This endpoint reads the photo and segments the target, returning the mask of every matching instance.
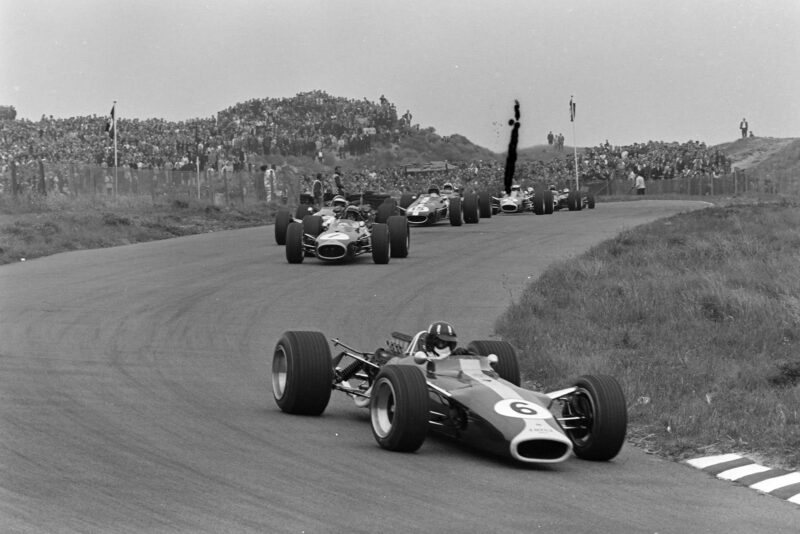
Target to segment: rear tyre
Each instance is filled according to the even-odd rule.
[[[390,245],[390,254],[392,258],[404,258],[408,256],[410,241],[409,225],[405,216],[393,215],[388,218],[387,224],[389,233]]]
[[[491,218],[492,214],[492,207],[491,203],[492,199],[490,193],[486,192],[481,192],[478,196],[478,200],[480,216],[482,218]]]
[[[371,237],[372,255],[374,263],[379,264],[386,264],[389,262],[390,254],[390,249],[389,230],[387,224],[380,223],[373,224]]]
[[[478,196],[474,193],[465,193],[463,200],[463,212],[464,222],[468,224],[475,224],[479,223],[480,218]]]
[[[322,231],[323,225],[323,221],[321,216],[311,215],[307,215],[302,221],[303,232],[312,236],[317,237]]]
[[[332,358],[327,340],[322,333],[313,331],[287,331],[280,338],[275,348],[272,364],[272,382],[273,396],[280,409],[287,413],[303,415],[321,415],[325,409],[331,396],[333,377]]]
[[[452,226],[462,226],[462,216],[461,201],[460,197],[454,197],[450,199],[448,211],[449,217],[450,222]]]
[[[380,223],[386,223],[389,218],[390,217],[395,214],[397,204],[394,199],[386,199],[379,205],[376,214],[375,218],[375,222]]]
[[[305,256],[303,245],[303,224],[296,222],[292,222],[288,225],[286,233],[285,252],[288,263],[297,264],[302,263]]]
[[[303,220],[304,216],[311,215],[314,211],[313,205],[308,204],[300,204],[296,209],[295,215],[295,219]]]
[[[427,434],[429,412],[428,407],[428,393],[425,379],[421,371],[416,367],[403,365],[388,365],[381,368],[372,387],[370,405],[370,415],[373,435],[380,446],[385,449],[398,452],[414,452],[422,446]]]
[[[615,457],[623,445],[626,436],[627,420],[627,412],[624,394],[620,385],[613,377],[605,375],[586,375],[578,378],[575,384],[577,391],[565,398],[563,416],[578,418],[577,428],[564,431],[573,443],[573,450],[579,458],[596,461],[606,461]]]
[[[580,209],[581,198],[580,197],[580,192],[576,191],[569,191],[567,202],[569,211],[576,211]]]
[[[491,340],[477,340],[469,343],[467,347],[470,351],[483,356],[487,356],[491,354],[497,355],[498,361],[494,366],[495,370],[501,378],[517,386],[521,385],[521,378],[518,360],[515,349],[507,341]]]
[[[587,193],[587,205],[588,209],[594,209],[595,207],[595,198],[593,194],[589,193],[588,195]]]
[[[278,245],[286,245],[286,231],[290,222],[292,222],[291,213],[286,209],[279,209],[275,217],[274,230],[275,240]]]
[[[411,193],[403,193],[400,198],[399,206],[404,209],[411,205],[415,201],[415,196]]]

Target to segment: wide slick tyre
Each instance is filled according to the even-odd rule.
[[[286,232],[285,252],[288,263],[297,264],[302,263],[305,256],[305,253],[303,245],[303,224],[296,222],[291,222],[288,226]]]
[[[389,262],[390,254],[390,238],[388,225],[383,223],[375,223],[373,225],[371,237],[372,255],[374,263],[379,264],[386,264]]]
[[[378,207],[376,213],[374,222],[381,223],[386,223],[390,217],[394,215],[396,211],[397,202],[393,199],[390,198],[383,201]]]
[[[474,353],[483,356],[494,354],[498,357],[498,362],[493,366],[495,370],[501,378],[517,386],[521,385],[521,377],[518,359],[516,352],[512,345],[505,341],[495,340],[478,340],[468,343],[467,349]]]
[[[370,416],[373,435],[380,446],[385,449],[398,452],[414,452],[421,447],[427,435],[429,413],[427,384],[421,371],[417,367],[402,365],[387,365],[382,368],[374,381],[370,396]]]
[[[393,215],[388,218],[387,223],[389,232],[390,248],[390,254],[392,258],[404,258],[408,256],[410,244],[410,238],[409,225],[405,216]]]
[[[468,224],[475,224],[479,223],[480,215],[478,197],[476,193],[465,193],[463,200],[463,212],[464,222]]]
[[[483,218],[491,218],[492,214],[492,198],[490,192],[482,192],[478,194],[478,201],[480,217]]]
[[[314,331],[287,331],[281,337],[275,347],[272,364],[272,382],[273,396],[280,409],[286,413],[302,415],[320,415],[325,409],[330,399],[333,381],[333,370],[330,348],[327,340],[322,333]]]
[[[452,226],[462,226],[462,212],[461,199],[457,197],[450,198],[448,212],[450,222]]]
[[[411,193],[403,193],[400,198],[399,204],[400,208],[406,209],[416,200],[416,196]]]
[[[586,198],[587,208],[590,209],[594,209],[595,207],[595,198],[594,194],[589,193]]]
[[[543,215],[545,212],[545,200],[543,195],[541,192],[537,191],[531,200],[533,213],[537,215]]]
[[[546,190],[542,193],[544,202],[544,214],[549,215],[554,213],[554,201],[553,192],[549,190]]]
[[[573,450],[578,458],[595,461],[608,461],[617,455],[624,443],[627,429],[627,410],[623,390],[615,378],[605,375],[585,375],[578,378],[574,385],[578,389],[565,400],[563,413],[565,417],[578,418],[577,428],[564,430],[573,443]]]
[[[306,216],[313,214],[314,210],[313,206],[308,204],[301,204],[297,206],[295,213],[295,219],[302,220]]]
[[[286,209],[279,209],[276,215],[274,225],[274,232],[275,240],[278,245],[286,245],[286,231],[292,220],[290,212]]]
[[[321,216],[313,215],[308,215],[302,219],[303,232],[312,236],[315,237],[319,236],[322,232],[323,228],[323,220]]]
[[[579,191],[570,191],[568,194],[567,203],[569,211],[576,211],[580,210],[582,199],[581,201],[581,196]]]

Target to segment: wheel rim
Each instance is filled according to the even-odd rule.
[[[373,388],[372,395],[372,404],[371,415],[372,425],[377,435],[381,438],[387,437],[392,428],[395,411],[395,393],[391,382],[385,379],[381,379]]]
[[[579,446],[586,445],[591,441],[594,422],[595,407],[593,401],[592,395],[586,389],[578,388],[567,405],[568,409],[569,415],[580,417],[581,420],[577,428],[569,432],[575,444]]]
[[[279,345],[276,349],[273,356],[272,371],[272,382],[273,392],[276,399],[280,399],[284,396],[286,387],[288,366],[287,356],[284,348]]]

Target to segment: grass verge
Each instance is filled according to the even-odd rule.
[[[784,202],[710,208],[665,219],[627,231],[580,256],[552,266],[496,321],[497,333],[521,349],[523,376],[537,387],[560,387],[579,374],[605,373],[619,378],[629,403],[629,440],[652,452],[675,458],[734,451],[760,455],[786,467],[800,467],[800,268],[800,210],[796,204]]]
[[[78,197],[51,196],[35,197],[14,203],[0,201],[0,265],[67,251],[115,246],[214,231],[256,226],[273,222],[275,206],[262,203],[247,206],[219,207],[194,201],[164,199],[154,202],[149,197],[131,196],[113,198],[103,197]]]

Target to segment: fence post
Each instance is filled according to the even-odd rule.
[[[224,191],[225,203],[226,207],[228,205],[230,200],[229,193],[229,182],[228,175],[229,173],[226,167],[223,171],[224,179]]]

